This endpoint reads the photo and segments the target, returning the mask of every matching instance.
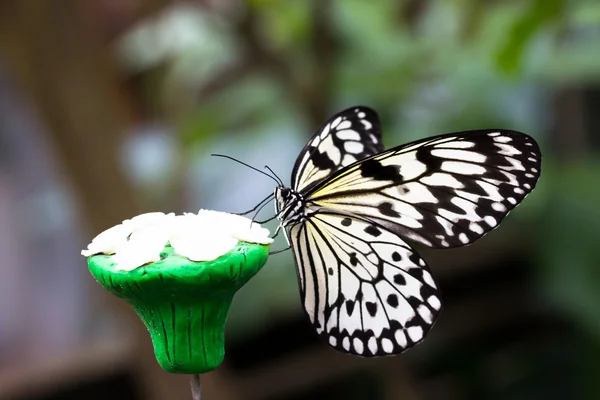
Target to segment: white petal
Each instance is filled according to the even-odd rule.
[[[150,213],[141,214],[129,220],[125,220],[122,224],[126,226],[130,226],[132,230],[143,228],[152,225],[162,223],[173,217],[175,213],[171,213],[167,215],[161,212],[154,212]]]
[[[92,242],[88,246],[87,250],[82,250],[81,254],[87,257],[97,254],[103,253],[106,254],[113,254],[116,252],[117,248],[126,243],[128,237],[132,231],[129,227],[119,224],[104,231],[94,238]]]
[[[168,241],[169,235],[169,231],[158,225],[154,225],[136,231],[131,234],[129,241],[117,249],[116,254],[111,258],[117,265],[114,267],[117,269],[130,270],[151,262],[155,262],[160,260],[160,255]]]
[[[194,238],[187,236],[185,237],[178,237],[171,240],[171,243],[176,253],[188,258],[193,261],[211,261],[216,259],[225,254],[237,246],[238,240],[231,237],[200,237]]]
[[[203,223],[212,227],[210,228],[219,231],[228,231],[230,235],[239,240],[251,243],[269,244],[274,241],[269,236],[270,233],[268,229],[262,227],[258,224],[251,221],[251,219],[238,215],[209,210],[205,210],[201,209],[198,214],[199,218],[202,219]]]
[[[233,236],[239,240],[251,243],[268,244],[272,243],[273,239],[269,237],[270,233],[268,229],[260,227],[261,226],[254,224],[251,229],[238,230],[233,233]]]

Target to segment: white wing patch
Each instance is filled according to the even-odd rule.
[[[322,212],[318,212],[307,223],[291,227],[290,237],[299,272],[300,286],[304,308],[310,320],[315,326],[318,334],[326,338],[331,346],[348,353],[366,356],[374,356],[394,354],[401,352],[421,341],[434,323],[441,309],[441,303],[436,285],[424,262],[401,238],[379,226],[363,220]]]

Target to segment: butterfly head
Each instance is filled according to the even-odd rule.
[[[300,194],[289,188],[282,186],[278,186],[275,190],[275,211],[279,220],[281,220],[283,225],[285,226],[298,221],[303,215],[301,211],[303,207],[303,199]]]

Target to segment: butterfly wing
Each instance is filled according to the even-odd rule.
[[[309,205],[315,206],[359,216],[378,223],[400,237],[413,240],[429,247],[444,248],[470,244],[497,226],[506,215],[534,188],[541,171],[541,154],[535,141],[525,134],[506,130],[482,130],[449,134],[430,138],[388,150],[346,167],[326,181],[320,183],[304,194]]]
[[[319,335],[325,338],[332,347],[346,353],[364,356],[380,356],[400,353],[423,340],[441,312],[441,303],[437,287],[425,263],[402,238],[379,225],[360,219],[322,210],[312,215],[304,224],[297,224],[290,229],[289,236],[295,257],[304,309]]]
[[[297,191],[305,190],[312,186],[321,182],[334,172],[357,161],[382,151],[383,149],[379,119],[375,111],[366,107],[359,106],[346,109],[335,115],[318,129],[298,157],[292,173],[292,187]]]

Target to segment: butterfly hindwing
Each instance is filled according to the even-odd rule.
[[[382,151],[383,147],[381,138],[379,118],[374,110],[366,107],[359,106],[347,109],[335,115],[318,129],[301,152],[297,160],[292,173],[292,187],[297,191],[304,190],[322,181],[340,169],[357,161]]]
[[[506,130],[482,130],[437,136],[389,150],[360,161],[340,171],[305,194],[309,203],[315,206],[356,215],[375,221],[401,237],[413,240],[427,246],[439,248],[461,246],[471,243],[496,227],[501,221],[535,186],[541,170],[541,156],[536,142],[525,134]]]
[[[441,303],[436,284],[425,263],[411,247],[395,234],[378,225],[364,220],[322,211],[314,213],[306,224],[298,224],[290,229],[290,239],[297,265],[301,293],[304,309],[319,335],[325,338],[331,346],[343,352],[365,356],[379,356],[399,353],[411,347],[422,340],[436,320],[441,309]]]

